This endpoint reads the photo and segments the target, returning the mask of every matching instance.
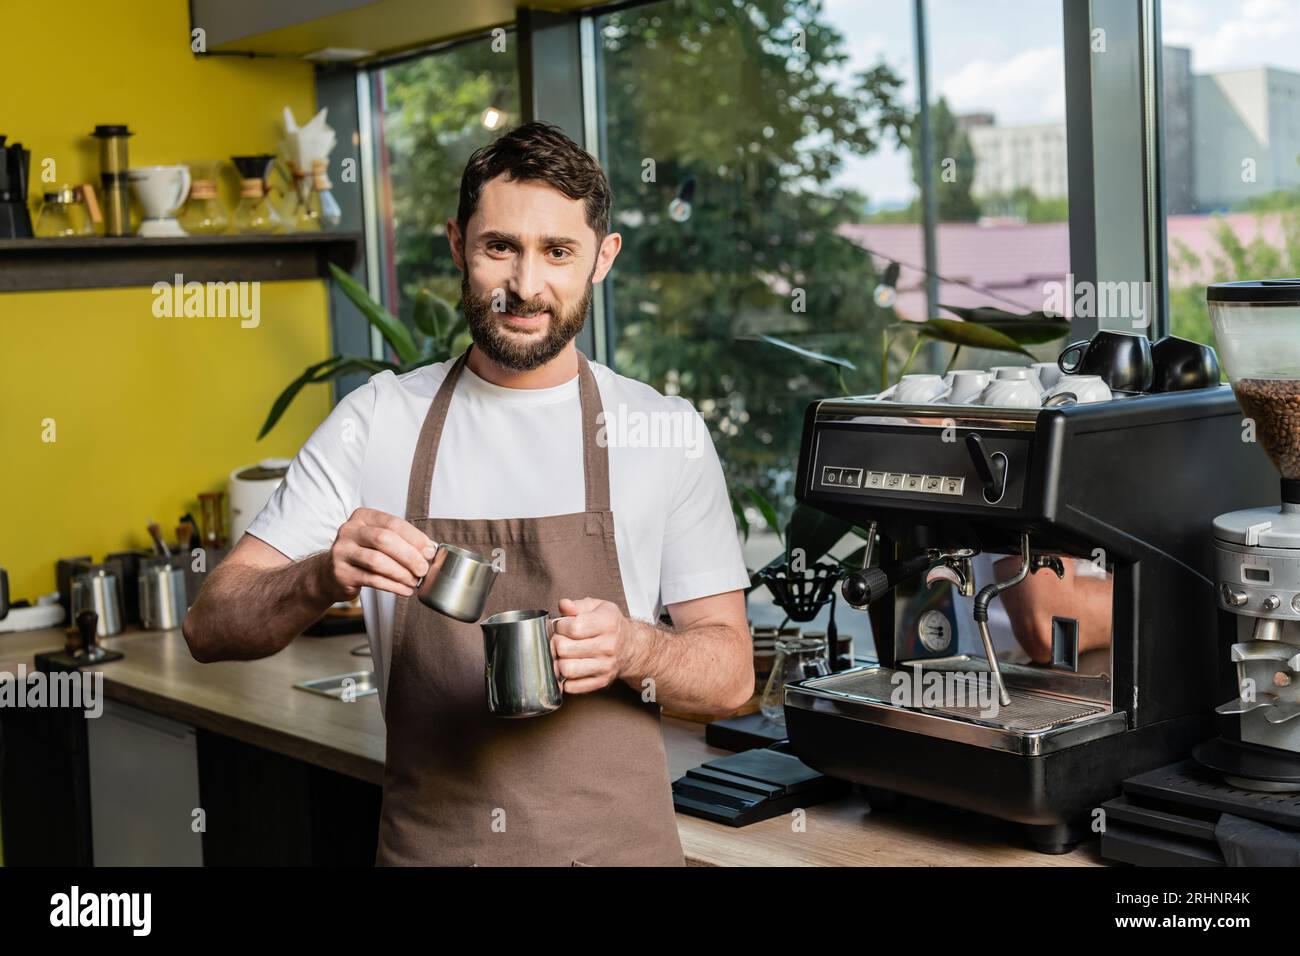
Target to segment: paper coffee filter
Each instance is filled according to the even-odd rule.
[[[304,126],[299,127],[290,109],[287,105],[284,109],[284,120],[286,133],[285,144],[287,157],[297,170],[309,172],[313,161],[318,159],[327,160],[336,143],[336,133],[326,122],[327,108],[323,108]]]

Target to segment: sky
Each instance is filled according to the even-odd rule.
[[[956,112],[992,112],[1000,125],[1064,121],[1065,109],[1061,3],[1056,0],[927,0],[931,99],[943,94]],[[1300,0],[1162,0],[1163,42],[1192,49],[1193,73],[1268,65],[1300,72]],[[906,81],[904,94],[910,107],[916,103],[912,0],[825,0],[825,17],[844,33],[852,69],[866,69],[884,60]],[[887,147],[870,157],[846,159],[839,181],[866,193],[874,206],[903,205],[915,194],[907,152]]]

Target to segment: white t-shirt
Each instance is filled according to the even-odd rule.
[[[685,399],[661,396],[653,388],[591,362],[603,405],[619,565],[630,617],[655,622],[663,606],[747,587],[748,578],[721,468],[705,423]],[[513,389],[488,383],[466,367],[457,383],[440,442],[431,488],[429,516],[466,519],[526,518],[581,512],[584,508],[581,420],[577,376],[562,385],[541,389]],[[400,375],[383,371],[340,401],[295,457],[282,483],[247,530],[295,561],[331,547],[338,530],[356,508],[367,507],[403,517],[415,445],[427,411],[452,362],[448,360]],[[363,587],[361,598],[382,705],[387,688],[395,594]]]

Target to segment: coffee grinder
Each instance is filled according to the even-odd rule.
[[[1280,506],[1262,506],[1220,515],[1213,522],[1220,632],[1235,670],[1236,696],[1216,709],[1219,714],[1237,718],[1226,734],[1198,745],[1193,754],[1198,762],[1232,786],[1252,791],[1300,792],[1300,681],[1300,324],[1300,279],[1227,282],[1208,287],[1207,298],[1219,350],[1243,414],[1243,440],[1256,442],[1281,473]]]

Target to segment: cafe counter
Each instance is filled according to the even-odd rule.
[[[371,659],[351,653],[365,645],[365,634],[297,639],[277,655],[257,661],[200,664],[192,658],[180,631],[128,631],[102,643],[126,656],[100,667],[110,722],[86,720],[79,711],[68,711],[63,720],[8,710],[0,713],[6,738],[3,815],[6,864],[129,862],[156,842],[160,858],[134,862],[363,865],[373,860],[385,750],[385,728],[376,694],[347,702],[295,689],[297,682],[368,670]],[[809,807],[799,822],[787,814],[738,829],[678,813],[677,819],[687,864],[709,866],[1099,865],[1095,841],[1062,856],[1045,856],[1019,844],[1015,827],[975,815],[912,800],[891,811],[875,811],[857,794]],[[706,745],[701,723],[665,717],[662,724],[671,779],[726,752]],[[58,628],[0,635],[0,670],[33,669],[33,654],[61,647],[64,631]],[[156,836],[162,817],[182,813],[174,839]],[[106,728],[119,722],[125,728],[119,744]]]

